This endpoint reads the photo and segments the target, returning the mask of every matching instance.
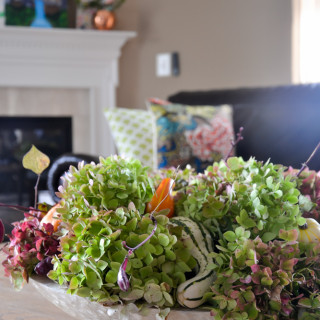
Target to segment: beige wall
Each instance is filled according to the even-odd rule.
[[[156,96],[162,99],[180,90],[187,90],[275,85],[280,84],[289,84],[291,80],[291,0],[135,0],[128,0],[117,12],[118,23],[116,28],[120,30],[136,30],[138,35],[135,39],[131,40],[124,46],[120,64],[120,82],[117,101],[118,107],[139,108],[145,108],[144,102],[147,97]],[[180,55],[181,74],[177,77],[163,78],[157,78],[155,74],[155,57],[157,53],[177,51]]]

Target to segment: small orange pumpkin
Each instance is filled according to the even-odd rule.
[[[51,223],[53,226],[54,232],[56,232],[61,222],[61,219],[59,219],[60,215],[61,214],[56,211],[60,206],[60,203],[58,203],[52,207],[46,214],[42,219],[40,223],[40,226],[42,226],[46,223]]]
[[[169,213],[167,215],[169,218],[173,216],[174,212],[174,199],[172,191],[174,187],[175,184],[173,179],[169,178],[164,178],[161,182],[151,200],[147,205],[146,210],[147,213],[151,213],[155,210],[160,211],[165,209],[169,209]],[[161,203],[160,205],[158,204]]]

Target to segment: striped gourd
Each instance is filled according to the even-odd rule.
[[[215,274],[213,270],[207,270],[206,266],[214,260],[208,256],[213,250],[211,237],[209,233],[201,223],[198,223],[186,217],[175,217],[170,219],[170,224],[183,227],[182,236],[181,241],[190,241],[190,238],[194,245],[191,249],[191,255],[197,260],[199,267],[198,274],[194,277],[180,284],[177,289],[177,300],[181,306],[189,308],[195,308],[201,305],[204,301],[203,295],[207,292],[209,292],[215,278]]]
[[[315,242],[320,242],[320,225],[315,219],[311,218],[306,218],[306,222],[304,226],[299,227],[299,231],[298,240],[300,242],[306,243]]]

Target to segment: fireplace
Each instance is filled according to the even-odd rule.
[[[25,153],[34,145],[41,151],[48,155],[52,163],[61,155],[65,153],[72,152],[72,117],[14,117],[5,116],[0,118],[0,202],[11,204],[17,204],[26,207],[34,206],[34,187],[36,182],[37,176],[32,172],[23,168],[22,163],[22,159]],[[8,209],[0,208],[0,215],[9,229],[13,213],[8,214]],[[39,185],[39,191],[47,189],[47,174],[50,167],[42,173]],[[15,213],[14,217],[19,217],[19,214]],[[19,221],[22,215],[20,214]]]
[[[93,30],[47,29],[16,27],[0,28],[0,116],[21,117],[26,119],[31,116],[54,117],[72,117],[72,143],[74,152],[95,155],[107,156],[115,152],[114,145],[104,115],[104,108],[114,108],[116,104],[116,89],[118,85],[118,61],[121,54],[121,49],[125,42],[136,35],[133,31],[115,31],[101,32]],[[20,182],[25,180],[32,184],[31,172],[27,173],[22,167],[20,161],[10,165],[1,157],[0,171],[8,175],[13,174],[16,180],[5,186],[1,186],[5,199],[1,198],[1,202],[20,203],[28,205],[33,198],[33,184],[30,190]],[[12,210],[6,213],[0,212],[0,218],[7,222],[21,219],[21,213]],[[22,189],[17,193],[8,193],[15,184]],[[63,96],[67,97],[64,103],[59,100]],[[27,179],[22,175],[29,175]]]
[[[48,115],[71,114],[75,116],[81,114],[84,124],[78,125],[75,120],[74,126],[75,130],[79,128],[87,131],[86,137],[88,145],[79,149],[75,140],[75,152],[86,152],[93,155],[107,156],[114,153],[114,144],[104,116],[104,109],[116,107],[116,89],[118,85],[118,62],[121,52],[121,48],[127,40],[135,36],[135,32],[127,31],[113,31],[103,32],[94,30],[26,28],[22,27],[6,27],[0,29],[0,115],[17,115],[26,116],[30,115],[30,109],[34,110],[34,114]],[[86,97],[79,101],[82,106],[77,109],[77,105],[70,105],[72,112],[61,107],[62,111],[57,111],[57,104],[52,105],[61,93],[68,95],[70,90],[78,96],[85,92]],[[49,99],[42,98],[43,103],[35,110],[35,105],[40,100],[36,98],[43,91],[48,92]],[[26,104],[26,99],[20,99],[16,106],[14,103],[21,91],[31,102],[31,106]],[[7,106],[4,105],[7,97]]]

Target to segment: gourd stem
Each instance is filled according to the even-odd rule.
[[[307,223],[303,224],[305,225],[299,226],[300,231],[301,230],[306,230],[308,227]]]

